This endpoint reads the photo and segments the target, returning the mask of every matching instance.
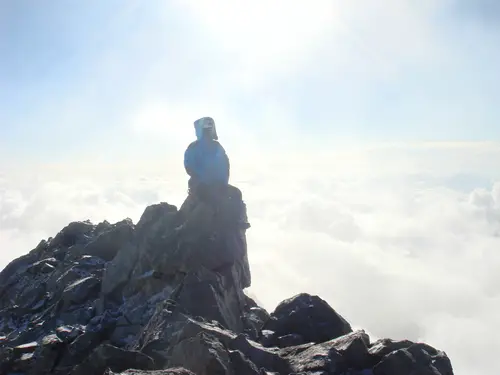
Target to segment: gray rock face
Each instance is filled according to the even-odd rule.
[[[214,374],[231,375],[232,371],[229,353],[217,338],[208,334],[202,332],[194,336],[183,340],[173,347],[168,363],[168,367],[184,367],[199,375],[209,375]]]
[[[97,277],[89,276],[78,280],[72,283],[65,288],[62,294],[61,299],[64,309],[66,309],[73,305],[78,305],[83,303],[93,297],[96,297],[100,288],[100,281]]]
[[[11,262],[0,274],[0,374],[109,375],[240,375],[305,373],[310,374],[371,373],[378,375],[413,373],[453,375],[451,364],[446,354],[425,344],[385,339],[372,343],[364,331],[353,332],[348,322],[319,297],[304,293],[283,301],[271,315],[243,292],[251,283],[245,232],[249,227],[244,203],[234,194],[229,194],[216,212],[190,195],[179,212],[175,206],[164,203],[148,206],[136,226],[129,219],[113,224],[105,222],[95,225],[88,221],[70,223],[53,238],[41,241],[31,252]]]
[[[134,232],[134,225],[130,219],[126,219],[112,226],[99,235],[83,247],[80,251],[83,254],[85,254],[98,257],[107,261],[112,261],[123,246],[133,240]]]
[[[110,370],[105,373],[105,375],[198,375],[186,369],[182,368],[169,368],[171,369],[163,370],[150,371],[136,370],[128,370],[124,372],[119,373],[115,373]]]
[[[131,368],[137,369],[150,370],[154,369],[154,361],[146,355],[140,352],[129,351],[106,344],[101,344],[100,346],[93,350],[89,356],[71,371],[71,375],[103,374],[108,369],[115,371],[124,371]]]
[[[323,300],[317,296],[312,296],[306,293],[302,293],[280,303],[264,326],[264,329],[275,332],[275,337],[281,337],[290,334],[297,334],[304,338],[304,342],[322,342],[339,337],[352,331],[350,324]]]

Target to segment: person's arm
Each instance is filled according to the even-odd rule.
[[[218,142],[219,151],[218,149],[218,154],[221,165],[223,176],[222,176],[226,182],[229,180],[230,170],[230,164],[229,159],[226,152],[222,145]]]
[[[184,166],[186,171],[189,176],[193,177],[194,173],[195,155],[195,148],[194,150],[195,141],[188,146],[188,147],[185,152],[184,157]]]
[[[227,173],[227,178],[229,181],[230,171],[230,164],[229,159],[227,155],[224,150],[224,155],[226,167]]]

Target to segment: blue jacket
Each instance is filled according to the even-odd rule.
[[[191,143],[186,150],[184,156],[184,164],[186,171],[195,181],[208,184],[228,184],[230,167],[227,155],[223,147],[218,141],[207,138],[203,138],[199,137],[199,139]]]

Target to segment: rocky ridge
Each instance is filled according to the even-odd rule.
[[[243,292],[251,283],[245,236],[246,211],[243,202],[228,202],[226,210],[236,207],[238,218],[220,219],[201,203],[194,205],[189,196],[181,208],[162,203],[147,207],[137,224],[128,219],[112,224],[105,221],[96,225],[88,221],[71,222],[54,237],[42,241],[29,253],[11,262],[0,274],[0,374],[13,375],[102,375],[106,374],[149,375],[253,375],[258,374],[453,375],[451,362],[445,353],[424,343],[386,339],[372,342],[364,330],[353,330],[349,322],[318,296],[303,293],[285,300],[270,314]]]

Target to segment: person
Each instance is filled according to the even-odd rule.
[[[190,194],[194,195],[199,199],[212,204],[216,203],[219,197],[227,192],[229,182],[230,166],[229,159],[223,146],[218,142],[218,138],[214,120],[210,117],[203,117],[194,122],[195,133],[197,139],[188,145],[184,155],[184,164],[186,172],[190,177],[188,185]]]
[[[233,277],[238,277],[242,289],[251,285],[251,279],[247,255],[247,248],[245,232],[250,227],[246,212],[246,206],[243,201],[241,191],[236,187],[229,184],[230,170],[230,163],[226,151],[219,142],[214,120],[210,117],[203,117],[194,122],[196,140],[190,143],[184,154],[184,167],[189,177],[189,195],[180,210],[185,215],[186,221],[183,227],[186,233],[189,233],[189,242],[184,239],[186,243],[195,243],[200,239],[211,238],[212,242],[204,242],[204,246],[213,243],[214,249],[226,249],[229,254],[222,258],[229,261],[218,265],[217,272],[231,271],[234,263],[239,270]],[[199,205],[197,201],[203,201],[207,205]]]

